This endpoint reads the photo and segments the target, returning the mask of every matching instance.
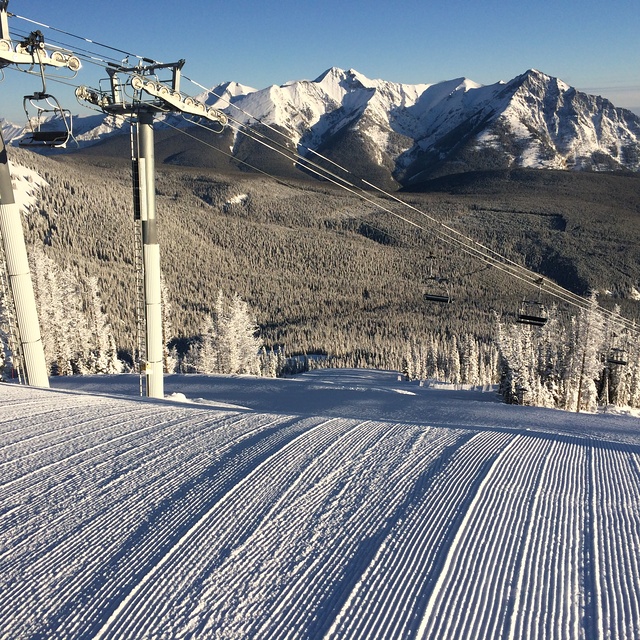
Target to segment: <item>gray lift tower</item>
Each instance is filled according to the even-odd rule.
[[[145,332],[146,362],[144,366],[147,397],[164,398],[160,260],[155,203],[154,119],[157,115],[175,112],[225,125],[227,121],[226,115],[189,96],[183,96],[180,91],[180,75],[184,60],[174,63],[153,63],[147,66],[126,67],[117,65],[107,69],[109,86],[107,90],[97,90],[82,86],[76,90],[76,97],[98,107],[107,114],[131,117],[134,134],[132,148],[134,203],[134,214],[141,222],[146,332]],[[171,76],[167,82],[158,80],[158,72],[170,72]]]
[[[32,282],[25,244],[20,211],[14,196],[5,143],[0,130],[0,228],[5,256],[9,286],[15,311],[20,353],[24,366],[27,385],[49,388],[49,382]],[[7,7],[9,0],[0,0],[0,69],[11,65],[40,69],[44,91],[25,97],[48,104],[47,111],[58,111],[57,102],[53,102],[45,87],[45,66],[67,68],[74,72],[80,69],[80,61],[74,56],[65,51],[51,49],[45,45],[43,35],[38,31],[34,32],[22,42],[13,42],[9,34]],[[46,145],[49,133],[40,135]],[[59,146],[52,137],[51,144]]]

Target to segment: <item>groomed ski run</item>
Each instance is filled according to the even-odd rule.
[[[586,415],[502,405],[490,394],[432,390],[399,381],[392,372],[317,371],[270,389],[271,396],[256,392],[261,380],[215,377],[169,382],[205,395],[197,402],[154,401],[117,395],[123,377],[93,379],[101,394],[80,390],[43,390],[8,384],[0,386],[0,637],[13,640],[31,638],[318,638],[637,639],[640,635],[640,440],[638,417],[615,415]],[[206,386],[234,392],[234,406],[206,398]],[[330,390],[339,401],[318,413],[313,397],[327,397]]]

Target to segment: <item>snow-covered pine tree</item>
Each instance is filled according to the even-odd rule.
[[[597,408],[598,397],[597,382],[601,377],[604,366],[602,355],[605,349],[605,324],[603,316],[599,309],[595,294],[591,294],[588,308],[580,310],[575,327],[575,338],[572,343],[577,350],[578,357],[573,359],[573,364],[577,367],[573,374],[574,381],[577,377],[577,389],[575,395],[576,403],[575,407],[577,411],[584,410],[594,412]]]
[[[163,368],[165,373],[175,373],[178,367],[178,356],[176,347],[170,348],[169,345],[174,336],[172,320],[173,310],[166,281],[163,274],[161,273],[162,328],[163,334]]]
[[[85,365],[88,372],[93,373],[113,374],[122,372],[122,363],[118,358],[115,340],[100,298],[97,277],[88,277],[87,282],[87,287],[90,300],[88,319],[89,327],[92,340]]]
[[[9,370],[12,360],[12,352],[10,346],[10,329],[7,305],[7,301],[5,300],[3,288],[0,286],[0,380],[9,377]]]
[[[462,343],[461,372],[462,382],[466,384],[475,385],[480,384],[479,355],[478,346],[475,337],[471,334],[466,334],[463,339]]]
[[[190,359],[196,372],[208,374],[220,372],[220,363],[218,341],[217,330],[212,316],[206,316],[201,324],[199,345],[192,345]]]
[[[44,251],[34,248],[30,253],[35,293],[41,328],[41,332],[46,361],[51,375],[70,375],[74,373],[74,363],[78,364],[76,341],[77,320],[76,315],[77,308],[75,292],[70,291],[68,279],[64,280],[56,263],[45,255]]]
[[[231,325],[228,334],[231,340],[229,348],[233,369],[232,373],[260,375],[260,362],[259,353],[263,343],[257,336],[258,329],[255,319],[250,312],[248,304],[236,293],[229,302],[228,318]]]
[[[117,355],[115,341],[103,311],[96,280],[91,278],[83,284],[70,269],[60,269],[56,263],[45,255],[43,250],[34,248],[30,254],[34,284],[46,361],[51,375],[66,375],[92,373],[115,373],[123,370]]]
[[[454,384],[459,384],[461,381],[461,373],[460,356],[457,337],[454,334],[449,342],[449,350],[447,356],[447,381]]]
[[[201,327],[199,344],[193,344],[187,358],[197,372],[208,373],[239,374],[260,375],[262,340],[256,337],[257,325],[249,310],[248,304],[235,294],[228,301],[220,290],[215,301],[213,314],[205,318]]]

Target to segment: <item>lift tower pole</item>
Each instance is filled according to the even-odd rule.
[[[160,398],[164,397],[163,382],[163,355],[160,254],[155,206],[155,171],[153,113],[147,110],[141,110],[138,117],[136,141],[137,153],[138,184],[141,191],[139,201],[142,233],[145,312],[146,326],[146,390],[149,397]]]
[[[13,301],[18,329],[21,352],[24,362],[25,375],[27,384],[39,387],[49,387],[47,368],[41,336],[37,310],[24,237],[20,209],[15,201],[4,140],[0,131],[0,233],[3,242],[9,287]]]
[[[17,325],[27,384],[40,387],[49,387],[49,382],[31,276],[24,237],[21,215],[14,196],[5,142],[0,131],[0,229],[6,261],[9,286],[15,309]],[[12,65],[33,67],[46,65],[61,68],[68,68],[75,72],[80,69],[80,63],[77,57],[59,50],[49,51],[40,32],[34,32],[26,41],[14,43],[9,33],[7,7],[9,0],[0,0],[0,69]]]
[[[146,362],[144,366],[147,397],[164,398],[160,255],[155,204],[154,117],[158,114],[176,112],[215,122],[223,126],[228,122],[225,114],[189,96],[183,96],[179,90],[180,74],[184,60],[174,63],[154,63],[148,66],[125,67],[115,66],[108,69],[110,87],[108,91],[97,90],[82,86],[75,91],[77,97],[101,108],[107,114],[136,117],[133,156],[134,207],[136,218],[141,219],[143,250],[142,248],[144,281]],[[172,78],[166,82],[157,81],[156,72],[169,69]],[[143,98],[147,94],[152,99]]]

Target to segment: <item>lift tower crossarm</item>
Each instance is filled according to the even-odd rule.
[[[111,86],[109,91],[96,90],[82,85],[76,89],[76,97],[97,106],[107,113],[114,115],[125,115],[145,110],[151,112],[177,112],[202,118],[224,125],[229,121],[226,114],[190,96],[185,96],[179,91],[180,73],[186,60],[170,63],[156,63],[146,66],[127,67],[113,66],[107,69]],[[170,83],[156,81],[148,76],[161,69],[171,69],[173,78]],[[132,88],[135,96],[129,101],[125,101],[125,86]],[[126,84],[120,83],[119,74],[126,74],[130,77]],[[141,98],[144,92],[155,99],[147,102]]]
[[[187,114],[205,118],[212,121],[225,125],[228,120],[226,114],[216,109],[209,107],[205,104],[189,96],[184,97],[177,91],[170,91],[168,87],[164,84],[146,80],[142,76],[136,75],[132,75],[131,84],[134,89],[138,91],[143,91],[157,98],[167,104],[170,110],[178,111]]]
[[[48,51],[41,32],[37,31],[32,32],[25,40],[14,44],[11,38],[8,23],[8,15],[7,10],[8,0],[0,0],[0,68],[11,64],[24,65],[46,65],[59,68],[67,68],[76,73],[81,67],[80,60],[72,54],[58,50]]]

